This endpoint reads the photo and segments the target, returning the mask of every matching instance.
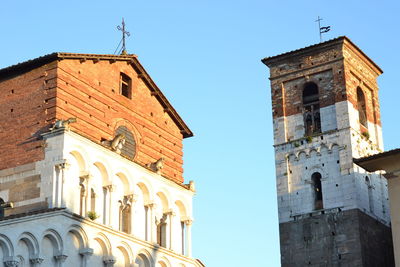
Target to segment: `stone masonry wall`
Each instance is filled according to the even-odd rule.
[[[296,221],[280,224],[281,260],[283,267],[288,266],[343,266],[362,267],[385,266],[387,267],[394,266],[394,261],[391,240],[391,232],[389,227],[373,219],[356,209],[345,211],[339,211],[337,208],[323,213],[313,214],[307,217],[300,218]]]

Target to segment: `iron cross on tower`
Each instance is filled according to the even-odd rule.
[[[125,42],[125,36],[130,36],[130,33],[129,32],[125,30],[125,23],[123,18],[122,21],[122,27],[118,25],[117,28],[118,30],[122,31],[122,49],[121,53],[122,55],[126,55],[127,54]]]
[[[320,37],[320,42],[322,42],[322,34],[327,32],[330,31],[330,26],[322,27],[321,26],[320,21],[323,19],[318,16],[318,19],[314,22],[318,22],[319,33]]]

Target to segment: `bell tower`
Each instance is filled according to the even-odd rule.
[[[369,173],[352,163],[353,159],[381,152],[383,147],[379,107],[377,77],[383,72],[377,65],[346,37],[339,37],[329,41],[272,57],[263,58],[262,62],[269,67],[270,72],[277,192],[280,230],[281,261],[283,266],[394,266],[386,179],[378,173]]]

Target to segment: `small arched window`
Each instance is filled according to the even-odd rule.
[[[314,209],[316,210],[323,209],[323,196],[322,191],[321,174],[318,172],[316,172],[312,174],[311,178],[313,186],[314,200]]]
[[[319,93],[318,86],[312,82],[307,82],[304,87],[302,96],[303,104],[303,112],[305,131],[305,135],[308,136],[321,132],[320,110],[319,99]]]
[[[357,108],[359,115],[359,124],[366,128],[368,127],[367,120],[367,116],[366,105],[365,96],[361,88],[359,87],[357,87]]]

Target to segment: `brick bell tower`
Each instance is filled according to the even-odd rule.
[[[369,173],[352,163],[353,159],[381,152],[383,147],[379,107],[377,78],[383,71],[346,37],[339,37],[332,40],[276,56],[264,58],[262,62],[270,68],[276,176],[279,218],[281,257],[282,266],[394,266],[387,187],[386,180],[378,173]]]

